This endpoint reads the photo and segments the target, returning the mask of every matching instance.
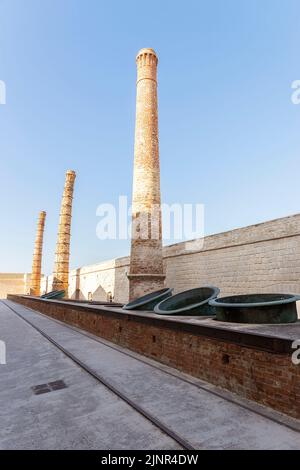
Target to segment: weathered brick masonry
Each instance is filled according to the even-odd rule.
[[[46,215],[46,211],[41,211],[39,215],[34,250],[32,268],[30,293],[34,296],[40,296],[41,274],[42,260],[43,240],[45,224]]]
[[[255,334],[239,330],[235,331],[225,328],[216,328],[188,323],[135,313],[123,313],[120,309],[102,308],[95,311],[91,307],[66,305],[62,302],[46,301],[18,296],[10,296],[10,299],[60,320],[88,331],[115,343],[147,356],[192,375],[229,390],[242,396],[268,406],[293,417],[300,418],[300,366],[293,365],[291,359],[291,340],[283,337],[273,337],[269,335]]]
[[[133,188],[132,209],[132,232],[130,266],[128,274],[129,282],[129,299],[132,300],[147,293],[163,288],[165,276],[163,270],[162,244],[160,181],[158,129],[157,71],[158,57],[153,49],[141,49],[136,58],[137,74],[136,117]]]
[[[69,272],[70,242],[71,234],[72,204],[73,198],[74,184],[76,175],[73,170],[68,170],[66,173],[64,190],[61,203],[60,215],[55,257],[55,261],[52,286],[50,290],[65,290],[68,294]]]

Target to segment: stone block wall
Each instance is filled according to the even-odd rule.
[[[197,249],[198,241],[177,244],[165,248],[164,255],[168,286],[174,286],[177,292],[204,284],[212,284],[220,287],[222,295],[261,292],[275,292],[300,293],[300,214],[271,221],[206,237],[201,250]]]
[[[108,261],[93,265],[87,266],[71,271],[69,279],[69,297],[80,300],[84,299],[108,301],[112,299],[117,302],[124,302],[128,297],[128,292],[129,288],[127,274],[129,267],[129,258],[127,257]]]
[[[206,237],[202,241],[196,240],[176,244],[164,247],[163,252],[166,275],[166,285],[174,288],[176,292],[206,284],[212,284],[220,287],[222,295],[258,292],[273,292],[300,293],[300,214],[266,222]],[[129,287],[127,276],[129,268],[129,257],[124,257],[81,268],[71,271],[70,278],[69,297],[81,299],[107,300],[111,294],[116,302],[127,302]],[[46,283],[45,279],[42,284],[42,290]],[[47,285],[52,286],[50,280]]]
[[[30,290],[30,274],[18,273],[0,273],[0,298],[6,298],[10,294],[29,294]]]

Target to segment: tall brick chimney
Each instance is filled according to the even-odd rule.
[[[30,294],[34,296],[40,296],[41,274],[42,253],[43,245],[43,239],[45,223],[46,213],[45,211],[41,211],[39,215],[37,226],[33,258],[32,267],[31,279],[30,284]]]
[[[68,297],[69,262],[70,250],[71,224],[74,183],[76,175],[75,171],[67,170],[64,189],[61,206],[58,235],[57,240],[55,258],[55,264],[54,268],[52,290],[65,290],[65,296]]]
[[[161,212],[159,151],[158,136],[157,72],[158,59],[154,50],[146,48],[140,50],[136,58],[137,68],[136,118],[135,137],[134,164],[132,213],[132,233],[130,267],[128,275],[129,281],[129,296],[130,300],[164,287],[164,281],[165,277],[163,268],[162,247]]]

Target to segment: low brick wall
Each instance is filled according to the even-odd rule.
[[[177,322],[145,315],[124,313],[114,308],[95,309],[81,305],[76,306],[67,303],[28,298],[20,296],[9,296],[9,299],[33,309],[37,310],[49,316],[85,330],[127,348],[199,378],[296,418],[300,419],[300,366],[293,365],[291,359],[291,340],[247,333],[239,331],[226,331],[216,328]]]

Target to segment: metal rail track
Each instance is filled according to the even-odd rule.
[[[165,434],[176,442],[185,450],[198,450],[188,441],[175,432],[129,397],[99,374],[83,362],[60,344],[58,343],[46,333],[34,324],[20,314],[12,307],[2,300],[1,302],[16,315],[33,328],[64,354],[69,358],[87,373],[125,402],[164,433]]]

